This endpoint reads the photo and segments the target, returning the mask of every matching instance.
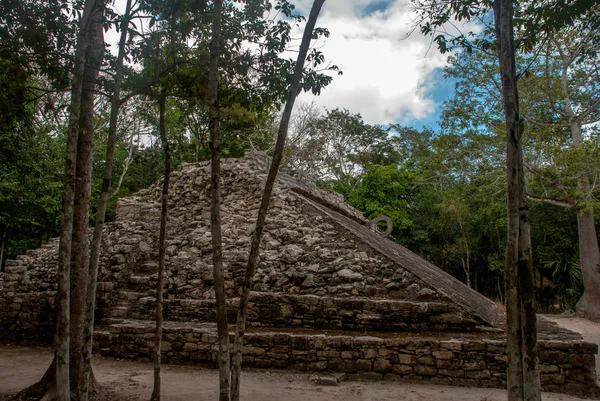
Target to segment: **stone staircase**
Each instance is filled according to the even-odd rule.
[[[448,385],[487,387],[503,387],[506,383],[505,335],[503,329],[455,305],[435,297],[425,291],[413,300],[358,297],[339,297],[291,294],[274,292],[255,292],[251,294],[244,350],[243,362],[246,367],[295,369],[300,371],[343,372],[348,379],[391,380],[406,380]],[[146,262],[132,269],[131,275],[116,293],[116,300],[105,318],[100,321],[95,333],[95,348],[102,356],[150,361],[154,340],[155,264]],[[164,301],[164,321],[162,352],[163,362],[170,363],[194,364],[216,367],[218,350],[215,299],[173,298],[167,295]],[[565,392],[583,395],[596,391],[594,361],[597,346],[583,341],[579,335],[563,329],[541,317],[538,325],[542,384],[545,390]],[[231,340],[233,340],[235,315],[239,300],[231,297],[228,301]]]
[[[123,282],[122,287],[116,290],[116,303],[114,298],[108,308],[108,314],[99,320],[104,323],[109,322],[117,322],[126,319],[139,319],[143,317],[138,314],[135,311],[141,300],[146,299],[155,298],[157,277],[158,263],[151,261],[145,261],[134,265],[130,275]],[[112,298],[114,295],[114,288],[110,288],[110,296],[105,298]]]

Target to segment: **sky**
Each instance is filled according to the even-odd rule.
[[[335,76],[333,82],[316,98],[308,94],[301,95],[300,100],[306,102],[314,100],[320,106],[330,109],[338,107],[347,109],[354,113],[360,113],[367,123],[384,125],[395,123],[419,128],[436,126],[442,102],[452,96],[453,85],[442,78],[442,68],[447,64],[447,55],[441,55],[429,37],[424,37],[417,29],[407,37],[413,26],[414,15],[411,8],[410,0],[326,0],[317,24],[328,29],[331,35],[321,45],[324,56],[343,71],[343,76]],[[296,4],[299,11],[307,16],[312,0],[297,0]]]
[[[413,28],[413,14],[409,0],[326,0],[316,25],[329,29],[330,37],[317,43],[329,63],[339,66],[344,75],[333,74],[333,82],[317,97],[307,93],[301,94],[298,101],[308,103],[313,101],[323,109],[345,108],[354,114],[361,114],[366,123],[384,125],[394,123],[419,128],[427,127],[435,128],[438,121],[442,102],[452,96],[453,85],[442,78],[442,68],[447,64],[447,55],[441,55],[429,37],[424,37],[417,28],[411,35],[407,35]],[[307,17],[313,0],[295,0],[296,10]],[[293,32],[294,37],[301,38],[303,25]],[[117,10],[124,9],[124,0],[117,0]],[[108,36],[109,41],[118,42],[117,34]]]

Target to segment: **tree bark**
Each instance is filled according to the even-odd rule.
[[[80,24],[72,77],[71,104],[69,114],[69,123],[67,139],[62,201],[61,222],[57,276],[58,285],[56,299],[57,321],[53,342],[55,357],[54,365],[55,369],[55,381],[58,401],[70,401],[69,358],[70,341],[69,337],[70,329],[70,274],[71,244],[73,225],[73,215],[78,134],[80,121],[82,88],[86,54],[88,43],[88,33],[93,9],[96,2],[95,0],[86,0]]]
[[[111,180],[117,129],[118,116],[120,105],[120,92],[122,80],[123,62],[131,8],[131,0],[127,0],[126,9],[120,28],[121,34],[116,65],[114,89],[111,100],[111,111],[104,173],[100,197],[97,207],[95,226],[90,249],[86,306],[83,343],[80,370],[79,392],[82,401],[87,401],[89,392],[93,338],[96,291],[99,263],[99,255],[106,210],[108,202]]]
[[[171,158],[170,149],[166,133],[166,94],[162,92],[159,99],[159,106],[160,110],[159,115],[160,136],[164,153],[165,165],[162,193],[161,215],[159,241],[159,256],[158,277],[156,291],[156,304],[155,308],[156,324],[153,359],[154,361],[154,383],[151,401],[160,401],[161,397],[161,345],[163,326],[163,296],[164,286],[166,245],[165,241],[167,228],[168,214],[169,181],[171,169]]]
[[[537,343],[537,307],[535,295],[535,281],[532,252],[529,214],[523,165],[523,154],[522,149],[519,153],[519,166],[520,176],[519,195],[520,199],[519,204],[519,288],[522,340],[521,344],[523,363],[523,399],[529,401],[541,400],[541,387],[539,373],[539,361]]]
[[[3,267],[4,265],[4,252],[6,241],[6,237],[8,229],[8,227],[5,227],[7,228],[3,231],[2,240],[0,244],[0,272],[4,271]]]
[[[234,344],[233,367],[231,388],[232,401],[238,401],[240,392],[240,378],[244,335],[249,296],[256,267],[262,233],[275,180],[281,163],[291,115],[295,100],[301,89],[300,84],[303,74],[304,65],[309,48],[315,24],[325,0],[314,0],[304,32],[293,76],[278,132],[274,153],[262,197],[258,213],[256,225],[252,237],[250,251],[240,299],[239,309],[237,314]]]
[[[524,126],[519,112],[513,26],[513,0],[495,0],[494,4],[495,24],[506,126],[506,146],[508,229],[505,272],[506,286],[507,330],[507,346],[508,364],[507,381],[508,399],[513,400],[541,400],[538,364],[534,290],[529,221],[529,215],[527,207],[523,165],[523,156],[521,140]]]
[[[79,401],[81,396],[79,392],[80,384],[81,363],[85,352],[84,331],[90,255],[89,250],[89,218],[94,142],[94,106],[96,82],[102,62],[104,51],[103,25],[104,1],[97,1],[94,9],[89,34],[89,39],[83,78],[79,135],[77,147],[76,172],[71,256],[70,309],[71,326],[70,331],[70,370],[71,392],[72,399]]]
[[[221,220],[220,211],[221,201],[220,140],[220,128],[218,94],[218,82],[220,47],[222,0],[214,0],[214,13],[212,31],[212,38],[210,46],[210,59],[208,83],[209,103],[211,166],[211,185],[212,189],[211,200],[211,224],[212,252],[215,294],[217,306],[217,325],[219,345],[218,361],[219,373],[219,401],[230,401],[230,367],[229,334],[227,318],[227,311],[223,269]]]
[[[584,292],[577,304],[577,311],[585,314],[595,319],[600,319],[600,252],[595,223],[594,212],[593,207],[586,207],[582,208],[576,208],[578,221],[579,249],[579,256],[584,288]],[[572,140],[575,147],[579,149],[583,146],[583,142],[581,122],[577,117],[567,100],[565,100],[565,108],[570,117],[569,126]],[[578,186],[584,193],[588,193],[590,185],[586,176],[579,181]]]
[[[584,313],[597,320],[600,319],[600,254],[599,250],[593,209],[591,208],[582,211],[578,211],[578,221],[580,264],[583,278],[584,292],[577,304],[577,311]]]

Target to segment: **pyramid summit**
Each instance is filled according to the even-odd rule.
[[[502,387],[506,383],[506,363],[503,313],[495,303],[403,247],[373,231],[362,214],[345,203],[339,194],[319,189],[309,177],[283,170],[276,181],[266,222],[250,302],[244,361],[248,366],[343,372],[360,377],[430,380],[446,384]],[[171,174],[166,251],[164,361],[175,363],[181,362],[216,363],[216,321],[210,226],[210,164],[191,162]],[[119,201],[115,221],[104,226],[98,289],[96,347],[103,355],[146,360],[151,355],[158,254],[158,239],[162,181]],[[47,342],[52,338],[57,245],[55,241],[8,262],[6,272],[0,274],[0,325],[9,334],[4,341]],[[251,152],[241,159],[222,159],[222,222],[224,271],[230,321],[234,319],[256,217],[269,164],[267,156]],[[583,342],[581,337],[540,318],[540,354],[542,366],[553,366],[541,377],[545,389],[562,391],[570,386],[582,392],[594,385],[596,345]]]

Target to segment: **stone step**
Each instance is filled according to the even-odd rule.
[[[119,291],[118,292],[118,297],[119,301],[134,302],[138,302],[140,298],[143,298],[149,296],[148,291],[141,292],[137,291],[129,290],[121,290]]]
[[[387,332],[433,332],[488,331],[500,330],[491,327],[453,306],[446,303],[381,299],[320,297],[313,295],[293,295],[278,293],[263,293],[255,292],[251,294],[248,315],[248,325],[256,327],[265,326],[308,328],[323,330],[361,330]],[[214,299],[171,299],[164,297],[164,312],[167,319],[174,321],[211,322],[216,320],[216,309]],[[116,316],[140,319],[152,319],[154,315],[155,291],[151,290],[146,292],[124,291],[119,294],[119,306],[128,306],[127,313]],[[235,320],[239,299],[228,299],[228,317],[231,322]]]
[[[112,318],[124,318],[129,316],[130,314],[130,310],[129,306],[123,305],[118,305],[113,307],[112,307],[109,312],[109,316]]]
[[[147,261],[147,262],[140,263],[136,263],[133,267],[133,269],[132,269],[134,273],[147,273],[152,274],[157,273],[158,269],[158,262],[151,261]]]
[[[322,371],[346,373],[348,379],[383,379],[428,382],[438,384],[477,387],[505,387],[506,381],[507,357],[505,353],[506,341],[503,333],[386,333],[347,331],[320,331],[274,327],[247,328],[244,339],[243,362],[246,366],[270,369],[281,368],[315,372]],[[541,380],[544,390],[559,391],[584,391],[596,386],[594,358],[599,346],[581,340],[571,333],[563,330],[560,339],[546,339],[545,332],[540,332],[539,348]],[[162,356],[165,363],[194,363],[216,365],[218,348],[216,324],[165,321],[163,331]],[[106,347],[106,335],[99,340],[103,356],[131,359],[147,360],[152,352],[155,328],[152,320],[125,320],[99,329],[111,334]],[[234,335],[234,325],[230,329],[230,341]],[[551,329],[554,335],[560,328]]]
[[[109,326],[124,323],[124,322],[129,319],[121,318],[105,317],[99,322],[97,327],[101,327],[105,328]]]
[[[156,274],[142,273],[136,273],[129,276],[127,280],[125,285],[125,289],[135,291],[146,292],[150,290],[156,286],[157,278]]]

